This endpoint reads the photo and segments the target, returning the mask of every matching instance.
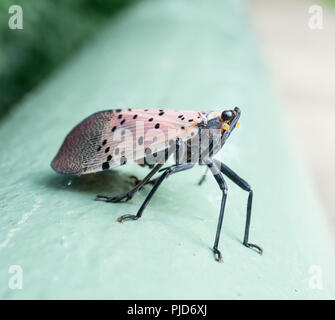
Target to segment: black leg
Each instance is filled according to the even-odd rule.
[[[141,189],[144,185],[148,183],[153,175],[164,165],[162,164],[157,164],[150,172],[147,176],[136,185],[134,189],[123,195],[111,197],[103,195],[98,195],[96,196],[96,200],[100,199],[104,199],[107,202],[119,202],[123,200],[127,201],[131,199],[136,192]]]
[[[201,178],[198,183],[199,187],[205,180],[207,175],[207,173],[209,169],[208,166],[205,171],[205,172]]]
[[[219,161],[215,159],[214,160],[215,165],[219,168],[221,172],[227,176],[227,177],[241,188],[249,193],[247,205],[247,212],[245,230],[243,244],[247,247],[251,248],[255,248],[258,252],[260,254],[262,254],[263,250],[257,245],[248,242],[250,225],[251,215],[253,192],[249,184],[244,180],[237,175],[237,174],[224,164]]]
[[[143,180],[138,179],[136,176],[132,175],[130,176],[129,177],[129,178],[134,180],[134,185],[136,186],[141,183],[143,184],[141,188],[138,190],[142,189],[143,186],[149,184],[154,185],[157,180],[157,177],[156,179],[152,179],[147,181],[143,183]]]
[[[222,224],[224,213],[227,195],[228,190],[227,185],[222,175],[214,163],[209,163],[208,166],[217,182],[222,192],[222,198],[219,217],[214,245],[213,248],[215,259],[219,262],[221,262],[222,258],[221,252],[218,249],[219,240],[221,232]]]
[[[144,210],[154,194],[158,188],[165,178],[174,173],[192,168],[195,165],[191,163],[185,163],[187,164],[176,165],[166,168],[163,174],[160,176],[156,182],[148,195],[141,206],[136,215],[129,215],[131,214],[124,215],[118,218],[118,222],[122,222],[125,220],[136,220],[140,218],[141,217]]]

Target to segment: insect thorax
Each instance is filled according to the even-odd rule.
[[[177,139],[173,144],[170,143],[169,147],[159,152],[147,154],[142,160],[136,161],[143,166],[147,166],[151,168],[156,164],[160,163],[161,164],[165,163],[172,155],[176,164],[192,163],[196,164],[197,163],[202,164],[205,159],[210,158],[218,152],[222,147],[222,141],[220,133],[214,134],[208,130],[207,131],[201,130],[199,134],[192,138],[186,141],[182,141]]]

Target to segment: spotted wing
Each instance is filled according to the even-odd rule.
[[[70,132],[65,139],[58,153],[50,165],[58,172],[65,174],[83,174],[96,172],[117,167],[131,161],[140,161],[165,150],[178,139],[182,141],[186,141],[195,136],[198,132],[198,127],[197,125],[201,118],[201,114],[196,111],[185,111],[154,109],[116,109],[96,113],[85,119]]]

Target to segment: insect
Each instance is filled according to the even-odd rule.
[[[249,184],[223,163],[213,157],[221,149],[231,133],[239,125],[240,109],[236,107],[232,110],[216,111],[186,111],[155,109],[116,109],[98,112],[85,119],[74,128],[66,137],[51,165],[56,172],[63,174],[80,175],[92,173],[110,169],[123,165],[130,161],[134,161],[143,166],[148,166],[152,169],[143,180],[136,179],[136,184],[134,188],[125,194],[115,196],[97,195],[96,199],[112,202],[128,201],[145,185],[150,183],[154,185],[135,216],[127,214],[118,218],[119,223],[125,220],[138,220],[142,215],[144,210],[163,181],[172,174],[190,169],[197,164],[207,166],[207,170],[212,173],[222,193],[222,198],[216,234],[213,249],[215,259],[221,262],[222,256],[218,248],[228,189],[223,174],[241,188],[249,193],[247,204],[246,220],[243,244],[247,247],[253,248],[262,255],[262,249],[258,246],[248,242],[252,206],[253,192]],[[173,156],[173,165],[164,167],[170,156]],[[154,180],[150,179],[156,174],[161,172],[160,176]],[[199,180],[199,185],[203,183],[205,175]]]

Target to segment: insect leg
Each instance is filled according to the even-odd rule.
[[[222,258],[221,252],[218,249],[219,240],[221,232],[222,224],[224,213],[227,195],[228,189],[227,185],[222,175],[214,163],[208,163],[207,165],[209,169],[212,173],[220,188],[222,192],[222,197],[220,211],[217,228],[215,240],[213,248],[215,259],[219,262],[221,262]]]
[[[143,187],[151,178],[163,165],[164,164],[157,164],[143,180],[139,181],[139,182],[132,190],[125,194],[120,196],[109,197],[104,195],[98,195],[96,196],[96,200],[99,199],[103,199],[107,202],[119,202],[125,199],[125,201],[127,201],[131,199],[135,193]]]
[[[199,186],[205,181],[207,173],[208,173],[209,168],[207,167],[204,174],[203,175],[198,183]]]
[[[136,215],[133,215],[127,214],[120,217],[118,219],[119,222],[123,222],[125,220],[136,220],[140,218],[141,217],[144,210],[154,194],[158,188],[165,178],[174,173],[192,168],[195,165],[192,163],[184,163],[186,164],[176,165],[166,168],[166,169],[161,176],[160,176],[141,206]]]
[[[220,171],[241,188],[249,193],[247,205],[247,212],[245,230],[243,244],[247,247],[251,248],[255,248],[259,252],[257,253],[262,254],[263,250],[258,245],[252,244],[248,242],[250,225],[251,217],[252,202],[253,196],[253,191],[250,186],[246,181],[241,178],[233,171],[223,163],[215,159],[214,160],[216,166],[220,168]]]
[[[136,176],[132,175],[130,176],[129,177],[129,178],[134,180],[134,185],[138,185],[138,184],[143,182],[143,180],[138,179]],[[154,184],[157,180],[157,178],[155,179],[149,180],[144,183],[143,186],[149,184],[154,185]],[[141,186],[140,190],[142,188]]]

